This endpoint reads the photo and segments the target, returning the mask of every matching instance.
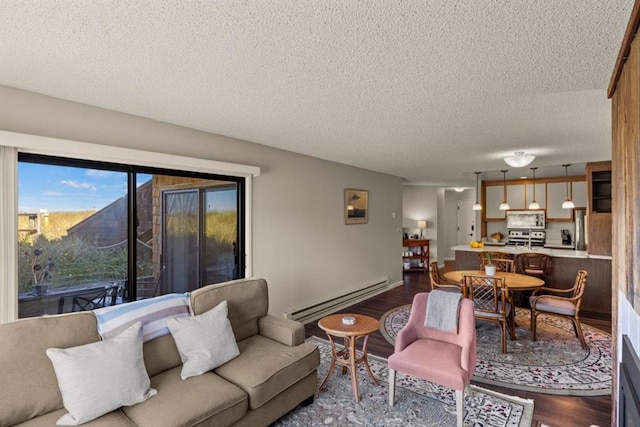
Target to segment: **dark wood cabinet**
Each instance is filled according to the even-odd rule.
[[[612,183],[611,179],[612,175],[611,161],[604,162],[588,163],[586,167],[586,172],[588,188],[587,233],[587,252],[591,254],[607,255],[611,255],[612,251],[611,240],[612,242],[612,203],[611,199],[612,193]]]
[[[430,249],[429,247],[430,243],[429,239],[403,239],[403,246],[408,249],[403,254],[403,271],[421,271],[425,272],[429,270],[429,265]]]

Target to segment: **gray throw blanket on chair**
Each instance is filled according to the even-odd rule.
[[[454,333],[458,333],[458,324],[459,304],[463,294],[457,293],[447,292],[439,290],[434,290],[430,292],[427,304],[425,320],[425,327]]]

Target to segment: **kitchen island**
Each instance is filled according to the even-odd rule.
[[[611,316],[611,256],[589,254],[585,251],[579,251],[567,249],[535,248],[530,250],[520,247],[516,248],[511,246],[486,246],[482,248],[474,248],[464,245],[460,245],[452,248],[455,252],[456,270],[479,269],[482,252],[501,252],[510,254],[514,258],[521,253],[533,252],[545,254],[552,257],[552,265],[550,275],[545,285],[547,287],[566,289],[572,287],[578,270],[582,269],[587,271],[588,277],[582,304],[581,312],[602,317]]]

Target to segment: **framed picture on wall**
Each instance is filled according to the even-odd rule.
[[[345,216],[345,224],[363,224],[368,222],[368,190],[345,189],[344,196],[345,194],[345,204],[344,208]]]

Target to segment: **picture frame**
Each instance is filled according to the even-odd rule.
[[[344,207],[345,223],[346,225],[357,224],[364,224],[368,222],[368,190],[352,189],[344,189]]]

